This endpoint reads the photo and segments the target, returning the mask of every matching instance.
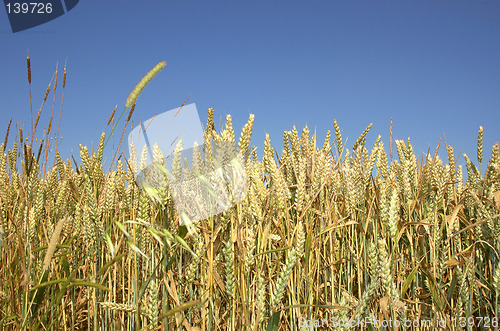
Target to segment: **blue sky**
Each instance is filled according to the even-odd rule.
[[[265,133],[269,133],[274,146],[281,152],[282,132],[296,126],[300,131],[306,123],[323,140],[328,129],[333,130],[333,118],[337,120],[350,147],[367,125],[374,122],[368,137],[369,148],[379,133],[387,148],[389,144],[389,121],[393,117],[395,139],[411,139],[416,153],[434,149],[439,139],[445,135],[448,143],[455,147],[455,153],[464,152],[475,158],[478,127],[484,126],[485,160],[489,158],[492,145],[499,139],[500,105],[500,1],[245,1],[82,1],[70,12],[46,24],[15,34],[11,32],[5,10],[0,10],[0,134],[2,142],[9,119],[24,124],[25,132],[29,131],[30,113],[26,66],[26,50],[31,56],[33,108],[35,114],[58,62],[60,74],[67,58],[67,78],[60,132],[64,138],[60,148],[64,160],[73,151],[78,161],[78,143],[95,147],[115,104],[121,112],[130,92],[144,74],[159,61],[167,61],[165,69],[148,85],[139,98],[133,118],[134,123],[179,106],[187,98],[196,104],[202,121],[206,120],[207,107],[214,107],[217,117],[230,113],[235,127],[238,132],[251,113],[256,114],[252,143],[262,147]],[[43,110],[40,125],[47,126],[52,106],[52,93]],[[61,89],[57,92],[54,114],[59,114]],[[115,139],[116,144],[122,129],[120,124]],[[108,159],[112,153],[108,147]]]

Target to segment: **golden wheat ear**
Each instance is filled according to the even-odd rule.
[[[58,221],[54,230],[51,238],[49,242],[46,254],[42,265],[44,271],[48,270],[50,266],[50,263],[55,252],[58,241],[63,228],[65,223],[67,219],[66,218],[62,218],[62,219]]]
[[[56,225],[49,242],[42,266],[43,272],[42,276],[38,285],[46,283],[48,279],[50,263],[55,252],[58,241],[63,228],[65,223],[67,219],[63,217]],[[31,293],[30,304],[30,310],[31,314],[35,314],[42,303],[45,294],[46,286],[42,286]]]

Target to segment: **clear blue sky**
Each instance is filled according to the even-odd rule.
[[[349,142],[349,147],[369,123],[374,123],[368,138],[369,148],[379,133],[388,148],[390,117],[394,118],[394,139],[411,138],[416,152],[433,151],[439,139],[446,135],[447,142],[455,147],[456,156],[460,151],[475,157],[478,127],[484,126],[485,160],[489,158],[492,144],[499,139],[500,107],[500,1],[479,1],[435,1],[83,1],[62,17],[32,29],[12,34],[5,10],[0,8],[0,135],[2,142],[8,121],[25,122],[24,131],[28,131],[30,117],[25,53],[29,50],[32,67],[33,106],[35,114],[58,62],[61,74],[66,58],[68,71],[61,126],[63,141],[60,149],[65,159],[72,150],[78,157],[78,143],[95,146],[114,106],[121,111],[130,92],[143,75],[159,61],[166,60],[167,66],[147,87],[139,98],[133,118],[134,122],[177,107],[188,97],[196,103],[202,121],[206,120],[207,107],[214,107],[217,117],[230,112],[237,132],[251,113],[256,114],[253,143],[261,147],[266,132],[270,134],[274,146],[281,152],[283,130],[290,130],[295,123],[299,131],[306,124],[317,131],[321,142],[335,117]],[[52,104],[51,93],[39,125],[47,126]],[[55,115],[59,112],[61,89],[56,97]],[[115,144],[122,129],[120,124]]]

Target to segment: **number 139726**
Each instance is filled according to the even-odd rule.
[[[7,3],[6,6],[8,15],[12,13],[15,14],[48,14],[52,13],[52,3],[50,2],[45,3],[37,2],[17,2],[13,3]]]

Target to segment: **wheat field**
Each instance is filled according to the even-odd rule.
[[[80,154],[72,160],[62,160],[57,150],[54,115],[42,138],[36,138],[37,122],[49,92],[55,93],[58,76],[49,89],[28,135],[19,129],[14,139],[8,130],[0,152],[0,328],[8,330],[259,330],[340,329],[403,329],[397,325],[355,324],[365,320],[410,322],[411,329],[435,329],[419,322],[446,323],[446,329],[496,329],[500,280],[499,256],[500,162],[498,141],[492,148],[490,158],[483,159],[483,131],[480,127],[476,157],[463,156],[467,169],[457,164],[459,158],[452,146],[446,146],[447,160],[440,159],[437,150],[424,156],[416,156],[410,141],[390,139],[387,147],[379,135],[372,147],[365,144],[371,125],[364,130],[351,148],[347,148],[337,122],[333,119],[332,134],[320,139],[306,127],[283,132],[283,142],[272,144],[267,135],[261,160],[251,142],[254,118],[251,114],[240,135],[235,133],[229,114],[223,127],[215,128],[213,108],[209,108],[204,140],[232,142],[245,168],[248,186],[245,198],[228,210],[188,226],[181,226],[169,187],[147,191],[134,179],[138,169],[145,169],[144,157],[139,164],[123,155],[112,160],[113,169],[104,169],[103,152],[110,134],[103,133],[96,151],[80,145]],[[161,68],[154,67],[127,101],[127,129],[139,93]],[[31,69],[28,57],[28,82],[31,88]],[[108,124],[118,125],[113,112]],[[61,88],[65,89],[66,67]]]

